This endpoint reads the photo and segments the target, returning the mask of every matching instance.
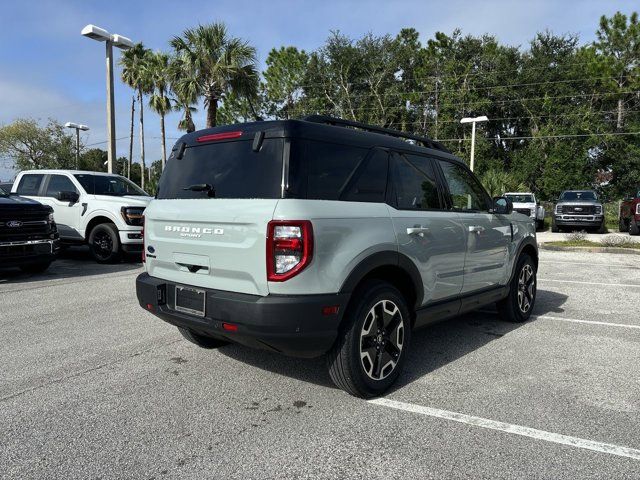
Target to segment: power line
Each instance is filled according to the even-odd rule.
[[[640,131],[636,132],[621,132],[603,133],[581,134],[554,135],[538,136],[501,137],[479,137],[491,141],[501,141],[522,140],[531,139],[529,140],[542,139],[556,139],[569,138],[590,137],[613,136],[640,135]],[[470,139],[460,138],[452,138],[450,139],[439,139],[436,141],[441,142],[470,141]]]

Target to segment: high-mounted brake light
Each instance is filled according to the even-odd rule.
[[[201,136],[197,138],[197,142],[201,143],[229,139],[233,139],[242,136],[243,132],[241,131],[231,131],[229,132],[225,132]]]
[[[295,221],[269,221],[267,229],[266,256],[267,266],[267,281],[281,282],[289,279],[302,271],[311,261],[313,253],[313,228],[311,222],[307,220]]]

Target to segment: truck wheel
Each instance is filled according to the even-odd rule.
[[[619,232],[625,232],[629,231],[629,227],[626,223],[623,217],[620,217],[619,220]]]
[[[551,230],[553,233],[557,233],[561,231],[560,230],[558,226],[556,225],[555,220],[552,220],[552,225]]]
[[[182,327],[177,327],[182,336],[187,340],[192,343],[202,348],[209,349],[214,349],[219,347],[224,346],[229,344],[229,342],[224,341],[194,333],[194,332],[186,328]]]
[[[516,272],[511,282],[508,296],[497,303],[498,312],[503,320],[516,323],[520,323],[525,321],[529,318],[534,307],[536,296],[536,267],[531,257],[526,254],[522,254],[519,259],[516,268]]]
[[[114,263],[120,259],[120,242],[117,227],[111,223],[103,223],[95,226],[90,232],[88,241],[91,254],[98,263]]]
[[[640,233],[640,228],[637,222],[632,218],[631,218],[629,226],[629,231],[630,235],[639,235]]]
[[[46,262],[24,265],[20,266],[20,268],[23,272],[33,274],[41,273],[47,270],[52,262],[46,260]]]
[[[544,229],[544,220],[536,220],[536,230],[541,231]]]
[[[606,233],[606,231],[605,220],[603,220],[601,224],[598,228],[596,232],[600,234],[602,234]]]
[[[366,282],[353,293],[354,302],[349,305],[343,320],[343,327],[336,342],[327,356],[327,364],[330,376],[336,386],[355,396],[367,398],[382,394],[396,381],[403,367],[406,358],[411,336],[411,324],[410,315],[405,299],[399,291],[389,283],[377,280],[371,280]]]

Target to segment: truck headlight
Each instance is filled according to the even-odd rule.
[[[640,215],[640,203],[639,203],[637,204],[636,205],[636,215]]]
[[[144,207],[121,207],[121,214],[124,220],[128,225],[137,226],[143,226],[143,217]]]
[[[50,213],[48,214],[47,223],[51,224],[54,223],[54,217],[53,213]]]
[[[595,213],[598,214],[602,214],[603,212],[603,206],[601,205],[596,205],[595,208]]]

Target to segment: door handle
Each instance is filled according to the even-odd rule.
[[[469,226],[469,232],[479,234],[485,231],[485,228],[481,226],[473,225],[475,226]]]
[[[414,227],[410,227],[406,229],[407,234],[410,235],[418,235],[423,236],[424,234],[429,232],[429,227],[416,226]]]

